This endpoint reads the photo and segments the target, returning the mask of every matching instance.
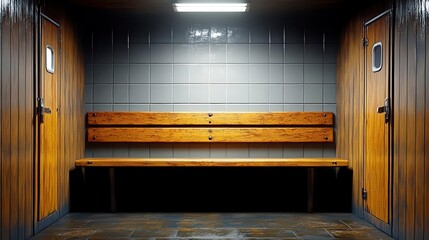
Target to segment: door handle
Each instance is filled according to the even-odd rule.
[[[38,98],[38,103],[37,112],[39,116],[39,123],[44,123],[44,114],[51,114],[51,109],[47,107],[45,107],[44,103],[44,99],[42,98]]]
[[[377,113],[385,113],[385,123],[388,123],[390,119],[390,99],[388,98],[386,98],[384,104],[384,106],[377,107]]]

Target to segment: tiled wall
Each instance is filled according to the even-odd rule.
[[[100,23],[90,27],[85,36],[86,54],[86,111],[189,111],[196,112],[289,111],[329,111],[336,112],[336,68],[337,34],[335,27],[322,18],[295,17],[278,19],[273,19],[240,15],[214,15],[210,17],[195,15],[177,15],[164,18],[157,17],[140,20],[133,18],[122,20],[120,24],[112,24]],[[159,157],[305,157],[335,156],[335,144],[135,144],[87,145],[86,156]]]

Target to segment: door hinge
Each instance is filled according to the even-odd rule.
[[[362,188],[362,199],[365,200],[367,199],[367,196],[368,194],[365,188]]]
[[[364,47],[368,46],[368,39],[367,38],[363,38],[362,41],[362,46]]]
[[[45,107],[44,103],[44,99],[43,98],[39,98],[37,99],[38,101],[37,113],[39,116],[39,123],[43,123],[44,121],[44,114],[50,114],[52,109]]]

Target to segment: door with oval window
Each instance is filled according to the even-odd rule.
[[[390,161],[391,141],[391,107],[390,105],[391,99],[390,88],[391,54],[390,10],[371,20],[365,23],[365,104],[364,117],[365,121],[364,130],[364,176],[362,195],[364,204],[365,218],[389,232],[391,199],[390,195],[391,183],[391,165]]]

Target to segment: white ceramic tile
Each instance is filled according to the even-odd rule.
[[[129,81],[129,68],[130,68],[128,64],[115,64],[114,66],[113,81],[115,84],[118,83],[128,83]]]
[[[175,104],[180,103],[189,103],[189,93],[190,89],[188,84],[174,84],[173,87],[173,101]]]
[[[128,44],[114,44],[113,57],[114,61],[112,62],[117,63],[128,63],[129,59],[128,52]]]
[[[323,102],[326,103],[335,104],[336,102],[336,85],[334,84],[326,84],[322,87],[324,88],[323,99],[324,97]]]
[[[207,84],[191,84],[190,87],[190,103],[209,103],[209,85]]]
[[[209,83],[209,65],[207,64],[199,64],[195,65],[191,65],[190,68],[190,83],[201,83],[199,84],[205,83]]]
[[[93,83],[93,65],[91,64],[85,64],[85,83]]]
[[[173,144],[173,157],[176,158],[188,158],[190,156],[189,153],[189,143],[177,143]]]
[[[284,104],[270,104],[269,107],[269,111],[274,112],[283,112],[284,110]]]
[[[307,144],[308,143],[304,144],[304,157],[307,158],[314,158],[323,157],[323,145],[321,144],[317,144],[315,143]]]
[[[226,65],[224,64],[211,64],[210,67],[210,82],[213,83],[225,83],[227,82],[226,73]]]
[[[190,44],[189,47],[190,63],[209,63],[209,44]]]
[[[113,101],[115,104],[118,103],[128,103],[129,101],[129,96],[128,92],[129,88],[129,85],[125,84],[114,84],[113,86],[114,90]]]
[[[195,158],[206,158],[210,157],[210,154],[209,143],[191,143],[189,149],[190,157]]]
[[[307,112],[319,112],[323,111],[323,105],[321,104],[304,104],[304,111]]]
[[[229,84],[227,87],[227,103],[233,103],[231,104],[238,103],[248,103],[249,101],[249,88],[247,84]]]
[[[337,59],[338,44],[326,44],[325,47],[325,54],[324,59],[325,63],[336,63]]]
[[[304,105],[302,104],[284,104],[284,111],[287,112],[300,112],[304,111]]]
[[[287,44],[285,45],[284,62],[287,63],[303,63],[304,61],[304,45],[302,44]]]
[[[210,146],[210,157],[215,158],[225,158],[226,156],[226,144],[224,143],[211,143]]]
[[[153,158],[169,158],[173,157],[173,148],[172,144],[166,143],[151,143],[150,146],[150,157]]]
[[[286,143],[288,144],[284,144],[284,152],[283,154],[285,158],[300,158],[304,157],[304,152],[303,148],[304,148],[302,143]]]
[[[272,22],[270,26],[270,43],[275,44],[273,43],[277,44],[280,43],[280,44],[284,42],[283,35],[283,24],[278,22]]]
[[[113,151],[111,147],[111,144],[105,144],[101,145],[93,146],[93,156],[96,157],[112,157],[113,155]]]
[[[149,144],[129,144],[129,157],[132,158],[146,158],[150,157]]]
[[[192,104],[190,105],[189,106],[189,111],[194,112],[210,112],[210,105],[206,104]]]
[[[150,72],[151,80],[150,80],[152,84],[165,83],[172,83],[173,81],[173,65],[171,64],[151,64]]]
[[[226,94],[227,88],[225,84],[211,84],[210,87],[210,103],[221,103],[225,104],[226,102]]]
[[[283,44],[271,44],[270,47],[270,63],[283,63],[284,59],[284,57]]]
[[[334,114],[335,116],[336,114],[336,110],[337,112],[336,105],[337,104],[324,104],[323,107],[323,111],[329,112],[333,112]]]
[[[267,64],[250,64],[249,67],[250,73],[250,77],[249,82],[252,83],[268,83],[269,81],[269,65]]]
[[[113,65],[111,64],[94,64],[94,83],[113,83]]]
[[[268,63],[269,61],[269,45],[267,44],[250,44],[250,48],[249,61],[251,63]]]
[[[129,82],[132,83],[149,83],[150,81],[150,77],[149,79],[150,73],[149,65],[147,64],[130,64],[129,69],[129,74],[130,74],[129,78]]]
[[[174,65],[173,66],[173,82],[176,83],[189,83],[190,81],[190,67],[189,65],[181,64],[176,64]]]
[[[285,83],[303,83],[304,79],[304,65],[302,64],[285,64],[284,67],[284,75]]]
[[[151,44],[150,47],[151,64],[152,63],[173,63],[173,48],[171,44]]]
[[[191,111],[189,109],[189,104],[174,104],[174,112],[187,112]]]
[[[150,28],[150,43],[171,43],[172,39],[172,34],[171,27],[165,20],[163,21],[158,21],[151,25]]]
[[[307,44],[305,45],[304,56],[304,62],[307,63],[323,63],[323,44]]]
[[[269,89],[267,84],[250,84],[250,103],[268,103],[269,101]]]
[[[114,104],[113,107],[113,111],[118,112],[128,112],[129,110],[129,104]]]
[[[129,157],[129,155],[128,146],[126,144],[116,143],[113,147],[113,156],[116,157],[125,157],[125,158]]]
[[[244,24],[240,26],[239,25],[233,26],[229,26],[227,29],[227,39],[228,43],[249,43],[249,28]]]
[[[242,143],[244,144],[237,143],[235,144],[227,144],[226,147],[226,157],[231,158],[248,158],[249,156],[248,148],[248,144]]]
[[[113,85],[109,84],[94,84],[94,95],[93,97],[94,103],[113,103]]]
[[[173,51],[174,51],[173,55],[174,63],[189,63],[190,61],[189,49],[190,45],[186,44],[174,44],[173,47]]]
[[[150,63],[150,45],[148,44],[130,44],[129,49],[129,62],[132,63]]]
[[[327,143],[323,144],[323,157],[326,158],[335,158],[336,156],[336,150],[335,143]]]
[[[92,112],[93,110],[93,104],[92,103],[90,104],[85,104],[85,114],[89,112]]]
[[[93,103],[93,84],[85,84],[85,103],[88,104]]]
[[[226,63],[226,44],[211,44],[210,47],[210,63]]]
[[[284,95],[284,103],[288,104],[292,103],[303,103],[304,99],[303,97],[304,93],[304,88],[303,84],[285,84]]]
[[[130,27],[129,32],[129,40],[130,44],[135,43],[141,44],[142,43],[149,43],[149,26],[140,23],[136,23],[136,24]]]
[[[228,104],[226,107],[226,112],[248,112],[250,108],[249,109],[249,104]]]
[[[295,21],[289,21],[285,26],[285,42],[288,43],[304,43],[304,26],[303,26]]]
[[[323,85],[321,84],[304,84],[304,103],[308,103],[313,104],[323,103]]]
[[[113,47],[112,43],[105,43],[95,44],[94,42],[93,53],[93,58],[94,64],[109,64],[113,63]]]
[[[283,158],[283,153],[284,149],[283,148],[283,144],[281,143],[270,143],[269,146],[269,157],[272,158]]]
[[[231,65],[227,65],[227,82],[230,83],[248,83],[249,81],[249,65],[245,64],[229,64]]]
[[[323,64],[305,64],[304,67],[304,83],[323,83]]]
[[[129,89],[130,99],[130,104],[134,104],[149,103],[150,97],[150,91],[149,84],[131,84]]]
[[[324,78],[323,82],[326,84],[327,83],[331,83],[335,84],[336,82],[336,64],[324,64]]]
[[[213,25],[210,29],[210,39],[211,43],[226,43],[227,41],[227,30],[225,26],[217,25]]]
[[[210,39],[210,29],[209,25],[202,23],[198,23],[200,24],[192,24],[192,25],[188,27],[188,42],[191,43],[209,43]]]
[[[268,144],[264,143],[253,143],[249,144],[249,157],[252,158],[268,158],[269,156]]]
[[[269,104],[251,104],[249,107],[250,112],[266,112],[270,111],[269,106],[270,108]]]
[[[270,84],[269,87],[269,102],[272,103],[283,103],[284,101],[284,89],[283,84]]]
[[[149,109],[149,104],[131,104],[129,105],[130,111],[149,111],[150,107]]]
[[[111,104],[94,104],[93,107],[93,111],[113,111],[113,105]]]
[[[209,106],[209,110],[212,112],[226,112],[227,110],[227,105],[225,104],[210,104]]]
[[[172,112],[174,109],[174,105],[172,104],[150,104],[150,111],[155,112]]]
[[[269,75],[269,82],[272,83],[283,83],[284,81],[284,74],[283,70],[284,66],[283,64],[270,64],[269,67],[270,68]]]
[[[265,24],[264,24],[260,21],[256,21],[251,24],[251,25],[250,31],[251,43],[268,43],[269,41],[269,26]]]
[[[151,103],[172,103],[173,87],[172,85],[164,84],[151,84],[151,94],[150,92],[151,99]]]
[[[228,44],[227,47],[227,62],[230,63],[249,63],[249,45],[247,44]]]

